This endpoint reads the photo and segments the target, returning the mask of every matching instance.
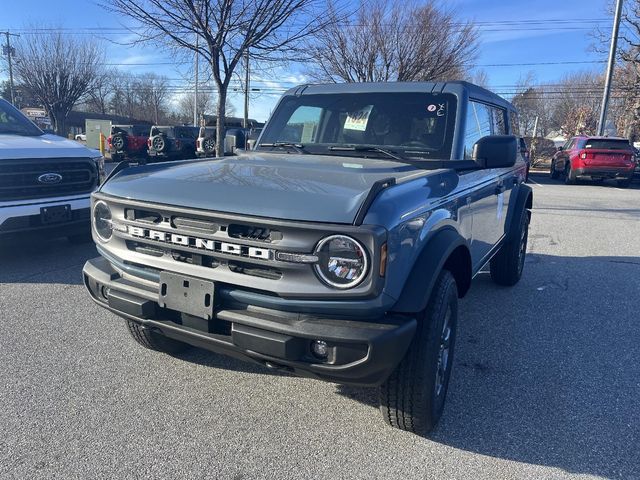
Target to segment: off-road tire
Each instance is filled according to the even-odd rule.
[[[151,145],[153,149],[157,152],[164,152],[167,148],[168,146],[166,137],[162,135],[157,135],[151,139]]]
[[[114,149],[121,151],[125,150],[127,149],[128,139],[126,135],[121,134],[117,134],[112,137],[111,143]],[[115,144],[118,143],[118,145]]]
[[[555,161],[552,161],[550,169],[550,178],[553,179],[558,179],[559,177],[559,173],[555,168]]]
[[[621,180],[617,180],[617,186],[620,188],[626,188],[630,187],[631,184],[633,179],[631,178],[627,179]]]
[[[167,337],[157,332],[147,328],[131,320],[127,320],[127,326],[130,334],[137,343],[148,349],[171,354],[175,354],[183,352],[191,348],[191,346],[187,344]]]
[[[458,299],[457,286],[453,275],[444,269],[438,276],[425,311],[419,313],[417,329],[413,340],[404,358],[384,384],[379,389],[380,411],[385,422],[390,426],[424,436],[428,435],[436,426],[443,412],[453,362],[458,310]],[[441,353],[445,324],[448,325],[447,343],[448,347],[444,368],[440,368],[442,360]]]
[[[215,139],[212,137],[205,137],[202,144],[204,152],[207,154],[210,154],[215,152]]]
[[[513,286],[520,280],[524,268],[528,238],[528,233],[530,218],[529,211],[525,209],[520,216],[519,220],[519,227],[517,234],[507,239],[498,252],[490,261],[490,272],[492,280],[498,285],[507,286]]]

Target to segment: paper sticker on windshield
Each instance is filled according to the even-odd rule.
[[[437,106],[433,104],[430,104],[427,108],[428,111],[431,112],[435,112],[437,110]]]
[[[371,112],[373,108],[373,105],[369,105],[359,110],[354,112],[350,112],[345,122],[344,127],[345,130],[365,131],[367,127],[368,122]]]

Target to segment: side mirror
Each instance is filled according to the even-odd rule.
[[[472,159],[482,168],[505,168],[513,166],[517,160],[518,142],[516,137],[512,135],[493,135],[483,137],[474,145]]]
[[[558,152],[563,151],[563,146],[559,146],[558,148],[557,146],[557,150]]]

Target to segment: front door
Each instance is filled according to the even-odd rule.
[[[468,184],[473,194],[471,194],[473,217],[471,252],[474,271],[481,267],[486,258],[504,235],[507,211],[511,192],[514,186],[515,176],[512,168],[483,170],[464,174],[464,182]],[[473,146],[481,137],[494,134],[501,135],[506,134],[506,113],[503,109],[477,102],[469,101],[465,129],[465,158],[471,158]]]

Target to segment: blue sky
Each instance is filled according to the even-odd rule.
[[[444,3],[464,20],[475,20],[480,26],[480,53],[476,63],[487,73],[489,86],[498,93],[507,94],[517,82],[531,72],[539,82],[552,82],[573,71],[592,70],[604,71],[603,55],[590,51],[589,47],[595,41],[589,34],[598,26],[604,31],[610,31],[612,18],[607,11],[608,0],[539,0],[533,1],[511,0],[455,0]],[[31,26],[59,26],[72,30],[86,28],[111,28],[121,26],[117,18],[91,1],[69,0],[0,0],[0,30],[17,30]],[[134,72],[152,71],[168,76],[175,85],[185,85],[188,67],[184,65],[170,65],[174,61],[152,47],[129,47],[107,44],[107,57],[109,62],[120,64],[117,68]],[[295,67],[262,75],[256,73],[254,86],[270,88],[285,87],[305,81],[304,72]],[[250,117],[265,121],[279,96],[275,94],[256,94],[251,103]],[[101,37],[119,41],[125,40],[122,34],[111,35],[106,29]],[[233,94],[231,100],[238,112],[242,112],[242,99]],[[7,77],[4,60],[0,65],[0,80]],[[136,65],[136,64],[163,63],[163,65]],[[532,65],[508,65],[504,64],[536,64]]]

